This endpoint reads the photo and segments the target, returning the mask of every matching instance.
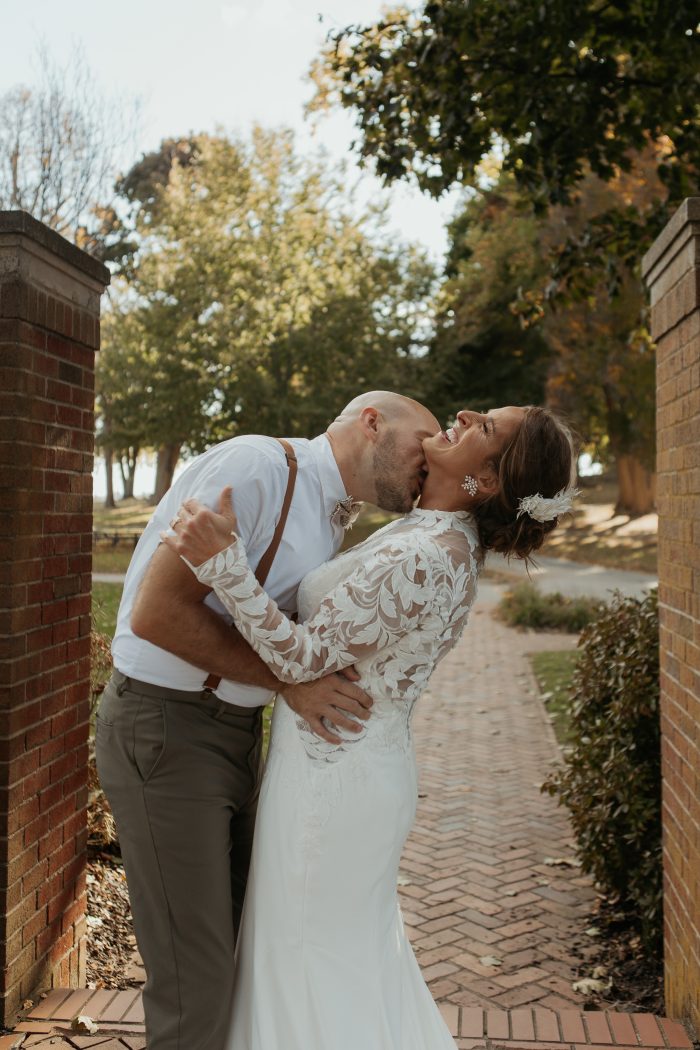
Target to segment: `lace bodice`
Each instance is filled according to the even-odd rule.
[[[375,699],[371,724],[383,705],[398,700],[408,706],[407,717],[439,659],[455,644],[465,625],[474,596],[481,557],[475,523],[471,515],[418,509],[384,527],[365,541],[306,575],[299,590],[299,607],[304,623],[292,623],[260,587],[247,563],[241,539],[193,570],[200,581],[211,587],[232,615],[241,633],[283,682],[306,682],[354,664],[360,676],[360,685]]]

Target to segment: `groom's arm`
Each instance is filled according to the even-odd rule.
[[[211,591],[198,582],[179,556],[162,544],[155,551],[137,594],[131,614],[131,627],[136,635],[209,673],[246,684],[259,686],[275,691],[279,685],[278,680],[235,630],[202,601]]]
[[[226,625],[223,619],[203,602],[210,589],[202,585],[177,554],[162,543],[154,553],[137,595],[131,614],[131,627],[135,634],[206,672],[228,679],[276,691],[281,689],[281,683],[235,629]],[[339,709],[365,720],[372,702],[365,692],[341,675],[333,674],[312,683],[282,687],[286,701],[310,724],[314,732],[330,742],[340,743],[337,737],[327,731],[321,721],[322,716],[339,726],[357,730],[357,723],[346,717]]]

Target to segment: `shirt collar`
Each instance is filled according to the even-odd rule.
[[[335,508],[337,501],[347,498],[348,494],[345,489],[333,452],[329,437],[324,433],[316,437],[310,441],[310,449],[314,457],[318,472],[323,497],[324,509],[329,518]]]

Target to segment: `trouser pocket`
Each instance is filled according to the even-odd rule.
[[[165,703],[160,700],[148,698],[140,698],[133,722],[133,758],[136,769],[143,782],[147,782],[156,771],[165,751],[167,734]]]
[[[146,783],[153,777],[165,753],[167,738],[166,704],[163,700],[128,691],[118,692],[112,680],[106,687],[95,718],[95,743],[98,771],[103,787],[114,786],[126,787],[129,782]]]

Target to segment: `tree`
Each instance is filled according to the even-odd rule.
[[[617,511],[638,515],[652,510],[655,502],[655,352],[645,321],[645,293],[633,269],[618,258],[603,280],[596,268],[597,282],[590,278],[587,298],[567,302],[566,308],[540,310],[542,331],[554,354],[547,389],[549,402],[570,415],[591,448],[604,461],[613,460],[618,480]],[[632,171],[606,183],[590,175],[581,182],[576,204],[552,209],[542,223],[541,242],[555,253],[573,233],[585,230],[592,217],[621,206],[641,213],[657,188],[653,153],[649,151],[637,157]],[[616,286],[616,296],[608,295],[611,282]],[[538,301],[536,290],[530,297],[532,304]]]
[[[179,452],[195,452],[215,441],[244,431],[305,435],[319,430],[361,387],[394,386],[416,393],[416,355],[426,340],[434,272],[417,250],[385,240],[378,246],[381,214],[353,215],[341,179],[318,160],[298,157],[291,133],[255,130],[250,143],[218,136],[197,136],[183,159],[173,150],[168,178],[155,185],[148,174],[139,189],[133,238],[138,247],[125,274],[124,313],[105,352],[114,356],[119,376],[119,356],[134,348],[145,378],[138,384],[145,397],[142,444],[159,449],[157,497],[168,487]],[[146,167],[161,172],[156,153]],[[113,398],[108,410],[120,413],[122,404]],[[109,438],[119,429],[115,419]]]
[[[292,133],[257,130],[249,145],[218,139],[200,142],[201,156],[192,166],[175,168],[161,206],[162,221],[178,232],[179,281],[189,284],[208,282],[207,340],[221,366],[217,377],[221,403],[221,427],[227,433],[260,429],[273,433],[304,434],[322,425],[359,386],[401,383],[425,314],[434,273],[417,250],[389,243],[378,247],[380,213],[354,217],[342,181],[316,160],[303,160],[295,153]]]
[[[62,69],[43,48],[39,53],[40,79],[36,87],[16,86],[0,97],[0,208],[25,210],[39,220],[80,245],[99,254],[100,232],[104,233],[104,211],[100,209],[116,174],[119,153],[132,134],[137,106],[101,95],[82,52],[76,50],[69,65]]]
[[[426,360],[426,381],[435,408],[445,418],[467,401],[486,409],[509,403],[540,403],[543,399],[551,351],[539,327],[521,324],[511,305],[529,289],[538,287],[546,270],[540,239],[540,225],[530,210],[520,202],[512,177],[503,176],[490,188],[470,197],[450,225],[450,245],[446,267],[446,279],[438,298],[436,335]]]
[[[628,513],[646,513],[653,505],[655,358],[647,333],[637,324],[643,301],[640,285],[619,263],[620,294],[611,301],[601,280],[586,301],[570,303],[566,309],[546,309],[542,288],[548,254],[571,232],[584,228],[589,216],[620,201],[636,207],[653,191],[653,170],[649,176],[640,157],[635,176],[621,176],[610,184],[590,176],[582,182],[576,205],[551,209],[546,216],[537,216],[519,192],[512,175],[502,173],[490,187],[471,197],[452,223],[446,282],[441,291],[436,340],[427,359],[429,374],[442,392],[444,413],[460,389],[486,407],[507,402],[540,402],[545,399],[569,418],[586,445],[602,459],[614,462],[618,477],[618,510]]]
[[[313,73],[319,86],[315,106],[337,103],[355,112],[361,157],[374,159],[378,173],[388,181],[413,177],[423,189],[437,196],[454,183],[475,184],[482,159],[498,144],[504,153],[504,166],[539,210],[569,202],[588,171],[606,181],[629,169],[634,155],[654,143],[666,145],[656,167],[664,191],[642,216],[622,207],[600,217],[588,233],[588,266],[602,255],[622,254],[627,262],[637,259],[665,222],[669,210],[700,187],[700,70],[698,12],[694,0],[678,0],[673,5],[657,0],[539,0],[472,2],[437,0],[417,10],[396,9],[371,26],[351,26],[333,33]],[[570,252],[568,276],[582,271]]]
[[[134,475],[138,453],[145,440],[145,375],[132,317],[118,302],[119,284],[112,291],[110,308],[103,313],[101,325],[101,351],[96,358],[96,419],[97,425],[96,444],[104,456],[107,486],[105,505],[115,507],[113,487],[113,468],[115,460],[120,464],[123,482],[123,497],[133,495]]]
[[[101,421],[98,442],[116,457],[127,477],[125,496],[133,486],[133,472],[140,448],[157,449],[156,483],[153,499],[156,503],[171,484],[173,473],[183,447],[189,452],[201,451],[211,439],[212,408],[216,397],[206,360],[200,359],[192,332],[197,318],[185,296],[175,301],[157,274],[158,260],[148,256],[141,263],[138,282],[129,286],[123,280],[117,282],[111,308],[105,312],[102,346],[97,369],[98,410]]]

